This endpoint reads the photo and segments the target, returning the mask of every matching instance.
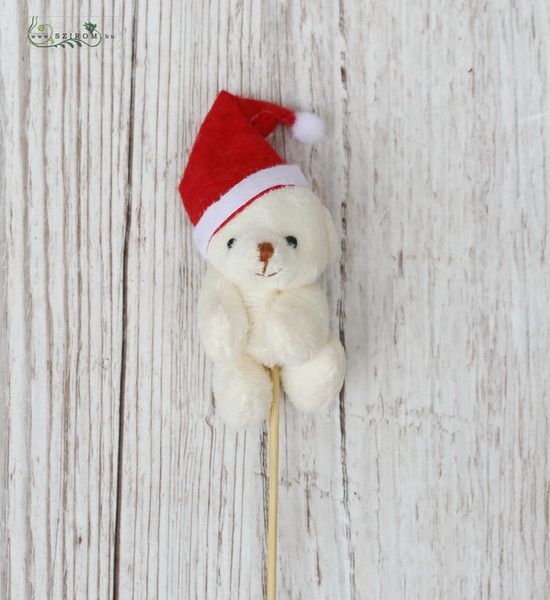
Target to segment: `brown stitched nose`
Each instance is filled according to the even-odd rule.
[[[267,266],[267,263],[274,254],[274,249],[272,244],[268,242],[260,242],[258,246],[260,261],[264,263],[264,266]]]

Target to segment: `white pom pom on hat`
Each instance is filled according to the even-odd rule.
[[[297,112],[295,115],[295,120],[291,128],[294,139],[295,138],[299,141],[306,144],[314,144],[322,139],[324,135],[324,122],[318,115],[308,112]]]
[[[179,186],[184,206],[194,227],[194,239],[201,253],[206,256],[209,240],[215,232],[249,204],[268,191],[283,186],[307,186],[307,181],[298,166],[287,164],[266,139],[279,123],[292,129],[293,136],[303,143],[312,144],[323,138],[324,124],[318,116],[308,112],[297,112],[269,102],[237,96],[221,90],[201,126]]]

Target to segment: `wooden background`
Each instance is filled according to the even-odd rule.
[[[175,189],[201,120],[220,88],[318,112],[327,120],[327,140],[313,149],[293,142],[287,132],[277,132],[273,142],[287,158],[301,165],[337,220],[343,255],[325,276],[333,323],[346,346],[349,366],[344,392],[325,415],[305,416],[285,405],[281,425],[279,580],[281,599],[547,599],[550,595],[550,287],[549,224],[550,162],[550,4],[545,0],[340,1],[226,2],[221,0],[17,3],[2,0],[0,89],[1,165],[0,423],[0,599],[262,599],[266,532],[266,429],[235,435],[218,423],[211,394],[210,369],[197,340],[196,299],[204,269]],[[118,37],[94,49],[37,49],[24,36],[32,15],[102,15]]]

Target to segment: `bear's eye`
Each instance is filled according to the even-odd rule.
[[[298,247],[297,246],[297,238],[293,236],[287,236],[286,239],[288,245],[294,248]]]
[[[232,248],[236,240],[234,239],[236,238],[230,238],[227,242],[227,246],[228,248]]]

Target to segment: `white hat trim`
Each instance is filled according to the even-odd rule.
[[[196,244],[201,254],[206,257],[208,244],[215,231],[237,211],[258,195],[274,187],[287,185],[300,186],[307,186],[307,182],[299,167],[295,165],[281,164],[258,171],[246,177],[225,193],[215,202],[207,208],[195,226],[193,236]]]

